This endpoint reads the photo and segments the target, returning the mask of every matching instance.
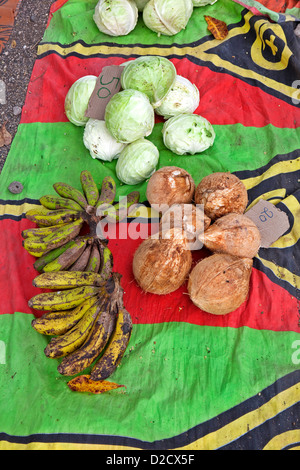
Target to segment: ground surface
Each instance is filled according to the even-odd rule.
[[[6,103],[2,105],[2,99],[0,105],[0,126],[6,122],[6,128],[13,138],[15,135],[20,121],[22,108],[25,100],[28,85],[31,75],[33,66],[37,56],[37,47],[43,36],[46,26],[50,7],[54,2],[54,0],[22,0],[15,21],[13,31],[7,44],[4,50],[0,55],[0,78],[5,84],[6,94]],[[10,145],[5,145],[0,148],[0,173],[2,169],[10,149]]]

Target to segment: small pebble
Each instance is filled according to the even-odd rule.
[[[16,116],[20,114],[21,114],[22,110],[22,108],[18,106],[14,106],[16,107],[13,107],[13,114]]]
[[[13,194],[20,194],[23,190],[23,186],[20,182],[14,181],[9,185],[8,190]]]

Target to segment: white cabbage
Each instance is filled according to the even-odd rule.
[[[124,36],[130,33],[136,26],[138,19],[138,9],[136,3],[132,0],[99,0],[95,8],[94,14],[93,18],[99,30],[104,33],[111,36]]]
[[[186,28],[188,22],[193,12],[193,5],[192,0],[150,0],[146,5],[143,11],[143,20],[146,26],[151,30],[155,32],[159,35],[164,34],[162,35],[172,36],[178,33],[182,30]]]
[[[164,117],[164,119],[168,119],[173,116],[180,114],[189,113],[193,113],[198,108],[200,101],[200,93],[196,85],[191,83],[187,78],[177,75],[175,82],[171,89],[168,93],[165,98],[162,102],[161,106],[155,109],[156,113]]]
[[[156,146],[151,142],[145,138],[141,138],[134,142],[126,146],[126,147],[121,153],[118,159],[116,167],[116,173],[119,180],[128,185],[134,185],[143,182],[153,174],[159,161],[159,152]]]
[[[117,158],[126,145],[122,143],[117,142],[115,138],[111,135],[106,126],[105,121],[94,119],[89,119],[85,127],[83,138],[84,145],[90,152],[91,157],[94,159],[99,159],[105,161],[111,161]]]
[[[65,109],[65,113],[70,122],[77,126],[84,126],[89,118],[84,115],[88,107],[89,101],[92,94],[94,90],[96,85],[97,77],[92,75],[88,75],[80,78],[71,86],[66,96],[64,105]]]

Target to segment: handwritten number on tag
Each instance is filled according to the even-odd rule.
[[[108,98],[111,94],[112,93],[111,89],[114,87],[109,88],[105,85],[110,85],[115,81],[116,81],[115,88],[116,90],[119,84],[120,80],[120,78],[118,77],[114,77],[108,82],[103,82],[103,76],[101,76],[100,79],[100,84],[103,85],[99,90],[98,89],[97,95],[100,99],[104,99]]]
[[[272,211],[265,207],[264,209],[259,216],[259,218],[261,222],[265,222],[269,219],[273,218],[274,215]]]

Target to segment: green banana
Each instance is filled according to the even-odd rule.
[[[55,225],[59,225],[63,224],[70,223],[80,218],[80,212],[72,210],[64,209],[60,209],[55,211],[50,211],[46,213],[42,214],[35,214],[29,215],[31,214],[26,213],[26,218],[41,227],[47,227]]]
[[[90,255],[89,260],[85,269],[85,271],[90,272],[98,273],[101,263],[101,258],[97,242],[95,242],[92,247]]]
[[[46,253],[36,260],[34,264],[34,268],[39,272],[42,272],[45,266],[49,263],[50,263],[72,246],[74,242],[74,240],[70,240],[70,241],[61,246]]]
[[[85,249],[88,240],[79,238],[74,240],[72,245],[63,253],[56,258],[56,259],[49,263],[43,268],[44,272],[50,272],[67,270],[81,255]]]
[[[121,360],[128,346],[132,331],[132,320],[128,311],[123,307],[119,309],[115,330],[114,329],[106,349],[100,359],[96,363],[91,372],[91,379],[95,381],[104,380],[108,378],[114,372]]]
[[[58,367],[58,372],[63,375],[71,376],[81,372],[87,367],[91,365],[95,359],[99,356],[107,344],[115,326],[115,313],[108,310],[102,307],[100,312],[87,338],[81,347],[65,357]]]
[[[38,288],[51,289],[67,289],[76,288],[87,286],[100,287],[104,285],[103,281],[101,277],[98,273],[91,272],[69,271],[56,271],[54,272],[45,272],[37,276],[33,281],[33,286]]]
[[[89,260],[90,255],[92,247],[92,244],[88,244],[85,249],[84,251],[77,260],[69,269],[71,271],[85,271],[85,269]]]
[[[64,334],[60,336],[52,338],[48,344],[44,351],[45,355],[50,358],[60,358],[68,355],[79,348],[85,341],[89,334],[92,328],[100,309],[99,302],[97,301],[85,312],[83,316],[76,325]]]
[[[112,205],[115,200],[116,192],[116,184],[114,180],[111,176],[107,176],[103,179],[102,183],[101,192],[98,200],[96,206],[96,208],[100,207],[100,206],[105,204]]]
[[[90,206],[95,206],[99,198],[99,191],[95,182],[90,172],[86,170],[85,170],[81,172],[80,179],[83,191],[87,201]]]
[[[68,209],[78,211],[82,211],[82,207],[76,202],[73,200],[55,195],[45,195],[40,198],[40,203],[46,208],[51,210]]]
[[[41,334],[46,335],[56,336],[60,336],[64,334],[68,331],[72,329],[81,319],[84,315],[98,300],[97,296],[89,298],[77,307],[71,310],[54,312],[48,312],[43,315],[39,318],[34,319],[31,324],[34,329]]]
[[[28,302],[29,307],[37,310],[52,311],[60,311],[69,310],[75,308],[79,305],[83,303],[87,298],[99,294],[99,287],[91,286],[83,286],[74,288],[61,290],[56,292],[47,292],[38,294],[31,298]]]
[[[134,205],[138,203],[140,198],[140,193],[136,191],[132,191],[129,195],[125,197],[118,203],[111,207],[105,208],[104,206],[102,210],[100,206],[97,211],[97,215],[100,216],[105,217],[108,222],[119,222],[127,217],[129,209]]]
[[[39,238],[43,238],[65,228],[68,224],[67,222],[66,224],[56,225],[45,227],[30,228],[22,231],[21,234],[24,239],[27,238],[33,238],[35,237]]]
[[[71,199],[76,202],[85,210],[88,205],[87,200],[81,192],[75,188],[66,183],[56,183],[52,186],[58,194],[62,197],[66,198]]]

